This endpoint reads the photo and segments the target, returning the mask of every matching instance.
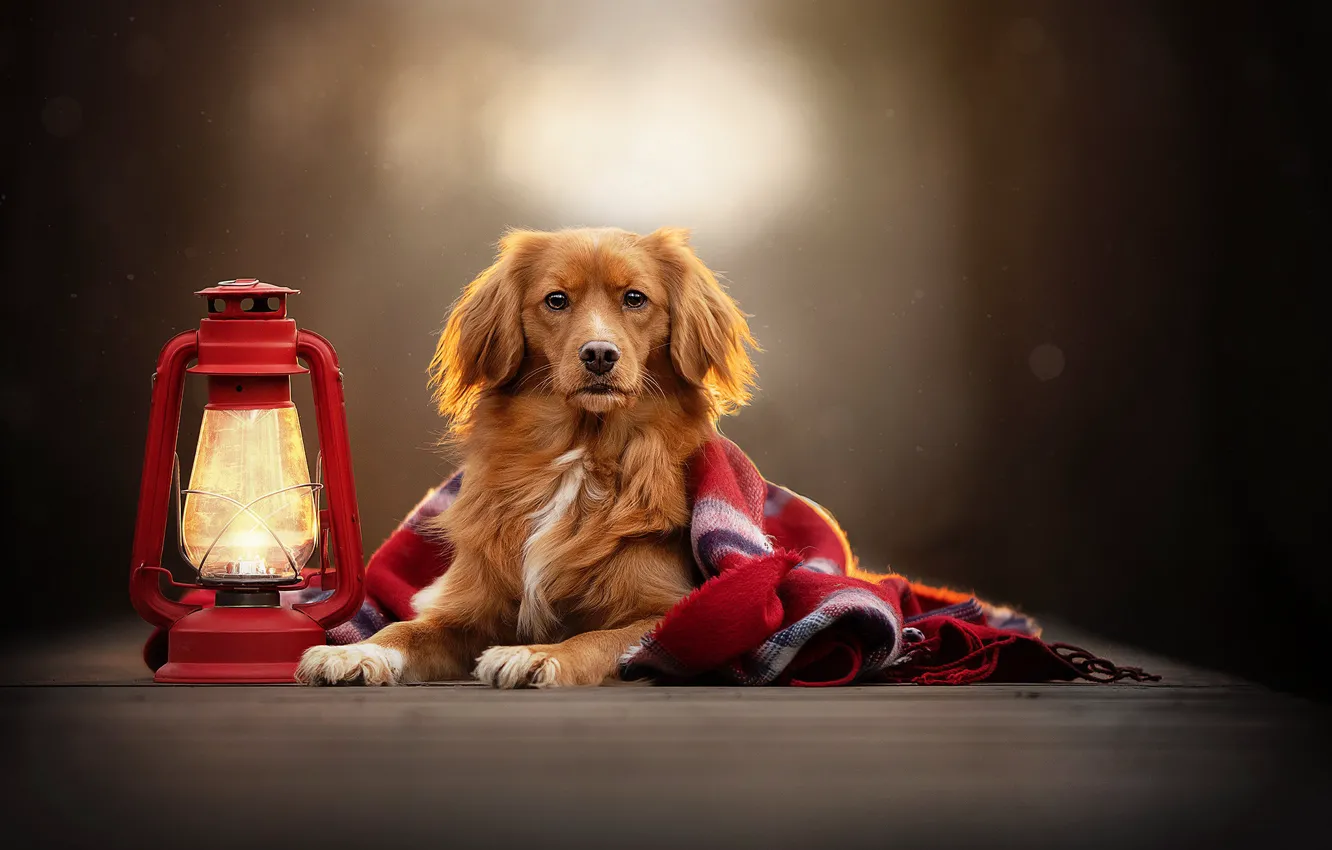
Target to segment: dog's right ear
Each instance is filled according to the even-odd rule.
[[[517,375],[524,353],[521,311],[525,283],[535,261],[546,241],[546,234],[528,231],[512,231],[501,240],[496,261],[467,286],[453,307],[439,340],[429,371],[440,413],[451,421],[455,430],[463,428],[483,391],[505,385]]]
[[[748,401],[754,381],[754,369],[746,347],[757,349],[743,312],[689,245],[689,231],[667,226],[642,238],[642,243],[658,261],[670,298],[670,352],[675,371],[685,381],[708,392],[717,414],[733,413]]]

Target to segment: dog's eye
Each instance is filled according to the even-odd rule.
[[[545,297],[545,303],[550,309],[558,311],[567,308],[569,301],[567,295],[561,292],[552,292]]]
[[[643,293],[636,290],[629,290],[624,293],[623,302],[626,307],[633,308],[638,308],[643,306],[647,302],[647,298]]]

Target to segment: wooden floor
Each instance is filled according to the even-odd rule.
[[[621,687],[588,690],[496,692],[473,685],[434,685],[388,689],[153,686],[135,656],[144,631],[135,625],[87,635],[7,659],[0,701],[5,757],[4,834],[23,837],[18,847],[384,847],[419,839],[434,847],[700,848],[705,847],[1182,847],[1277,846],[1319,826],[1332,799],[1327,708],[1067,632],[1053,634],[1166,675],[1163,684],[849,688],[833,690]]]

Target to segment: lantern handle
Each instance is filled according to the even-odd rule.
[[[153,375],[150,414],[131,562],[130,595],[136,611],[149,623],[160,628],[168,628],[177,620],[201,607],[172,600],[162,592],[160,574],[172,482],[186,366],[198,353],[197,331],[191,330],[175,335],[162,349]]]
[[[364,561],[348,431],[342,373],[333,346],[319,334],[302,329],[297,332],[297,356],[309,365],[321,454],[325,457],[323,489],[329,504],[330,520],[322,531],[332,537],[336,566],[336,587],[332,594],[322,600],[293,605],[327,629],[346,621],[358,612],[364,599]]]

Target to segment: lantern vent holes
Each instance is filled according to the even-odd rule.
[[[234,302],[221,297],[207,299],[207,309],[209,314],[221,314],[231,312],[237,312],[251,314],[265,314],[280,313],[282,306],[282,299],[276,296],[270,296],[262,298],[247,297],[239,301],[237,310]]]
[[[260,299],[247,297],[241,301],[241,308],[242,312],[251,313],[268,313],[277,312],[281,305],[280,299],[275,296],[268,296],[270,297]]]

